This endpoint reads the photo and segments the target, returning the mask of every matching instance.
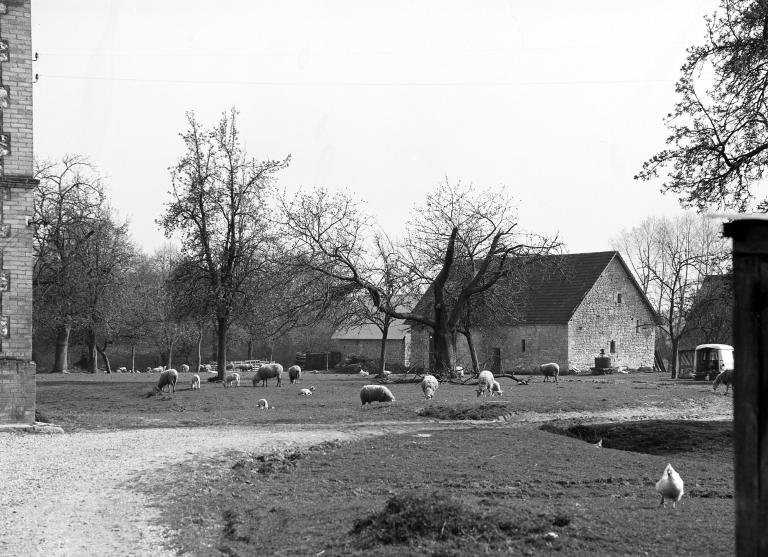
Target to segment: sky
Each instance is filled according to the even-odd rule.
[[[472,182],[478,187],[505,187],[516,202],[521,229],[559,237],[569,252],[608,251],[615,236],[650,216],[681,213],[676,197],[660,193],[660,183],[634,181],[644,161],[663,148],[667,132],[662,120],[675,103],[674,85],[689,45],[703,42],[705,16],[715,11],[717,0],[621,2],[614,0],[359,1],[157,0],[35,0],[31,3],[34,62],[34,146],[36,158],[54,159],[66,154],[86,155],[105,177],[115,209],[130,221],[133,239],[149,253],[167,241],[155,221],[162,213],[170,183],[169,169],[184,151],[179,135],[185,128],[185,113],[192,110],[204,125],[213,125],[230,107],[236,107],[247,152],[259,159],[292,157],[290,166],[278,174],[278,186],[289,191],[319,186],[354,191],[387,234],[400,236],[412,212],[442,180]]]

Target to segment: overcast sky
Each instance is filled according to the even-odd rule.
[[[35,155],[53,159],[66,153],[87,155],[108,179],[114,206],[131,220],[134,239],[149,252],[166,241],[154,221],[162,212],[169,185],[169,168],[184,151],[178,133],[185,129],[184,111],[193,110],[204,124],[213,124],[228,107],[237,107],[247,151],[258,158],[292,157],[291,167],[279,174],[279,185],[289,188],[321,186],[350,189],[364,199],[386,232],[399,235],[411,209],[442,180],[475,182],[479,187],[505,185],[517,200],[521,225],[534,233],[559,234],[570,252],[603,251],[622,228],[634,226],[647,216],[679,213],[676,198],[659,193],[659,185],[632,180],[643,161],[665,146],[663,116],[673,108],[675,83],[688,46],[704,38],[704,16],[714,12],[716,0],[630,1],[603,0],[453,1],[339,1],[33,0],[33,50],[40,54],[33,70],[40,75],[34,89]]]

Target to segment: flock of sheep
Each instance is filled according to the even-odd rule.
[[[361,406],[378,402],[385,403],[397,400],[390,389],[383,385],[368,384],[362,387],[360,391]],[[278,387],[282,386],[283,366],[277,362],[260,365],[256,370],[252,379],[252,384],[255,388],[259,382],[266,388],[268,379],[275,378]],[[485,370],[480,372],[478,379],[477,396],[502,396],[503,392],[499,383],[494,377],[491,371]],[[167,390],[174,393],[179,374],[176,369],[150,368],[146,371],[160,371],[158,382],[154,389],[158,393]],[[429,374],[424,376],[420,384],[425,400],[432,399],[439,386],[439,382],[435,376]],[[555,363],[539,365],[539,369],[545,378],[545,383],[552,376],[557,383],[559,374],[559,366]],[[226,374],[223,379],[223,387],[240,387],[240,374],[235,371]],[[301,377],[302,371],[299,365],[294,365],[288,368],[288,376],[291,384],[298,383]],[[194,374],[191,380],[191,390],[201,389],[200,375]],[[298,396],[311,396],[315,389],[314,385],[307,388],[303,388],[298,391]],[[269,405],[266,399],[260,399],[257,406],[261,409],[269,409]],[[189,372],[189,366],[185,364],[181,366],[182,372]],[[385,370],[382,375],[385,379],[392,373]],[[360,371],[358,375],[369,376],[368,372]],[[210,366],[203,366],[205,370],[210,371]]]

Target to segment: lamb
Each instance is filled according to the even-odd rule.
[[[478,378],[478,382],[477,397],[484,396],[492,392],[492,387],[494,380],[492,372],[488,370],[484,370],[479,373]]]
[[[380,402],[394,402],[395,398],[391,391],[386,386],[380,385],[366,385],[362,387],[360,392],[361,406],[363,406],[367,403]]]
[[[503,394],[503,392],[498,381],[494,380],[492,384],[491,391],[491,397],[496,396],[501,397]]]
[[[550,377],[554,377],[554,380],[557,384],[559,375],[559,365],[556,363],[549,363],[545,364],[538,365],[538,370],[544,377],[544,382],[548,381]]]
[[[724,384],[726,388],[725,389],[724,395],[727,395],[730,387],[733,383],[734,374],[734,370],[725,370],[718,374],[713,383],[713,391],[716,391],[720,384]]]
[[[180,371],[183,373],[187,373],[191,370],[190,369],[189,365],[185,364],[182,364],[180,367]]]
[[[191,388],[192,390],[196,390],[201,388],[200,376],[196,374],[192,376]]]
[[[314,390],[315,390],[315,386],[310,386],[309,389],[303,388],[299,390],[298,395],[301,396],[311,396]]]
[[[124,367],[119,367],[116,371],[119,373],[127,373],[127,368],[123,366]]]
[[[664,506],[667,499],[672,500],[673,509],[678,501],[679,502],[684,493],[684,483],[679,474],[673,468],[669,463],[665,469],[661,479],[656,484],[656,490],[661,496],[661,502],[660,506]]]
[[[267,386],[267,379],[275,377],[277,380],[277,386],[281,388],[282,382],[283,365],[276,363],[272,363],[270,364],[265,364],[260,367],[253,376],[252,383],[254,387],[256,386],[258,381],[262,381],[262,386]]]
[[[178,379],[178,372],[174,369],[167,369],[161,373],[157,384],[154,389],[158,392],[163,392],[166,386],[169,387],[169,392],[172,390],[175,394],[175,386]]]
[[[259,409],[269,410],[269,405],[267,401],[267,400],[262,398],[258,400],[257,404]]]
[[[362,370],[361,369],[358,373],[358,375],[366,377],[370,375],[368,371]]]
[[[225,387],[230,387],[234,382],[234,386],[239,387],[240,385],[240,377],[239,373],[235,372],[230,374],[225,375],[223,382]]]
[[[430,374],[424,376],[421,383],[421,388],[424,394],[424,399],[431,399],[434,395],[439,386],[438,380],[432,375],[428,375]]]
[[[302,370],[299,365],[294,365],[288,368],[288,373],[289,379],[291,384],[298,383],[301,377]]]

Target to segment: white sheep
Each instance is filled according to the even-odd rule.
[[[421,383],[421,387],[424,394],[424,399],[431,399],[434,395],[439,386],[438,380],[432,375],[425,375]]]
[[[491,393],[491,397],[496,396],[501,397],[503,394],[503,392],[498,381],[494,380],[492,384]]]
[[[262,380],[262,386],[267,386],[267,379],[275,377],[277,380],[277,386],[281,388],[283,367],[280,363],[263,364],[256,372],[253,377],[252,382],[254,388],[258,382]]]
[[[392,372],[388,370],[383,370],[380,375],[384,378],[387,379],[391,376]]]
[[[366,385],[362,387],[360,392],[361,406],[363,406],[367,403],[380,402],[394,402],[395,398],[391,391],[386,386],[380,385]]]
[[[315,390],[315,386],[311,386],[307,389],[308,388],[303,388],[299,390],[298,395],[301,396],[311,396],[314,390]]]
[[[152,368],[148,368],[148,372],[151,372],[162,373],[166,370],[166,366],[157,366],[159,367]]]
[[[269,405],[267,400],[262,398],[258,400],[257,404],[259,409],[269,410]]]
[[[196,390],[201,388],[201,385],[200,376],[196,374],[192,376],[191,383],[191,388],[192,390]]]
[[[116,371],[119,373],[127,373],[127,368],[123,366],[124,367],[119,367]]]
[[[716,391],[720,384],[724,384],[726,388],[725,389],[724,395],[727,395],[730,387],[733,383],[734,374],[734,370],[725,370],[718,374],[713,383],[713,391]]]
[[[169,387],[169,392],[172,390],[175,394],[175,386],[178,379],[178,372],[174,369],[167,369],[161,373],[157,384],[154,389],[159,392],[163,392],[166,386]]]
[[[550,377],[554,377],[554,381],[558,383],[559,369],[559,365],[556,363],[549,363],[545,364],[538,365],[538,370],[544,377],[544,382],[548,381]]]
[[[484,370],[479,373],[478,378],[478,382],[477,397],[485,396],[491,393],[494,380],[494,377],[491,371],[487,370]]]
[[[301,367],[297,365],[293,365],[287,369],[289,378],[291,384],[298,383],[301,377],[302,372]]]
[[[368,371],[362,370],[361,369],[358,373],[358,375],[365,377],[366,377],[370,375]]]
[[[240,387],[240,377],[239,373],[236,372],[225,375],[223,382],[225,387],[229,387],[234,385],[236,387]]]
[[[203,372],[214,373],[210,364],[205,364],[200,366],[200,371]]]
[[[186,364],[182,364],[180,367],[180,371],[183,373],[188,373],[190,370],[190,366]]]

